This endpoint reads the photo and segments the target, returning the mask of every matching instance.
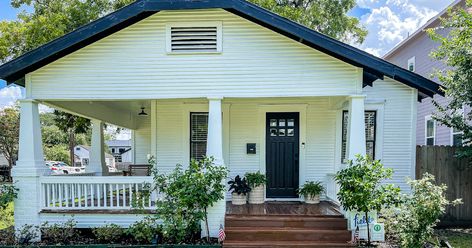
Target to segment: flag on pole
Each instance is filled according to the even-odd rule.
[[[354,241],[357,242],[359,241],[359,226],[357,226],[354,233]]]
[[[221,223],[220,225],[218,237],[218,240],[221,244],[225,239],[226,237],[223,226],[222,225]]]

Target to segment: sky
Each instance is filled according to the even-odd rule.
[[[453,2],[453,0],[357,0],[357,6],[347,14],[359,18],[362,25],[366,27],[369,33],[366,38],[364,43],[356,46],[359,48],[377,56],[381,56],[385,54],[397,44],[420,27],[430,19]],[[17,98],[21,98],[24,94],[24,89],[14,85],[6,86],[5,82],[0,80],[0,108],[13,104]],[[13,20],[20,11],[29,10],[28,8],[18,9],[11,8],[9,0],[0,0],[0,21],[5,20]]]

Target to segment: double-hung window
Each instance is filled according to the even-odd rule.
[[[436,124],[436,121],[431,117],[433,116],[426,116],[425,119],[425,144],[428,145],[435,145]]]
[[[365,123],[366,145],[366,153],[370,158],[375,159],[376,134],[376,128],[377,120],[376,122],[377,115],[377,111],[365,111],[364,117],[365,119]],[[342,126],[342,143],[341,160],[343,163],[346,162],[347,142],[348,122],[349,115],[348,111],[343,111]]]
[[[191,112],[190,115],[190,159],[194,159],[198,160],[203,158],[206,154],[207,141],[208,129],[208,113],[202,112]]]

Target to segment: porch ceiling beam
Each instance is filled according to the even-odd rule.
[[[104,122],[116,125],[122,127],[134,130],[136,127],[136,121],[133,115],[130,111],[126,110],[119,109],[111,107],[99,102],[72,101],[48,101],[43,103],[49,106],[63,111],[90,119],[100,120]]]

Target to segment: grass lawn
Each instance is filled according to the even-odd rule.
[[[10,203],[5,210],[0,213],[0,230],[8,227],[13,225],[14,221],[13,216],[13,203]]]
[[[472,229],[446,229],[442,230],[438,230],[436,233],[442,237],[445,237],[454,248],[467,248],[472,247]]]

